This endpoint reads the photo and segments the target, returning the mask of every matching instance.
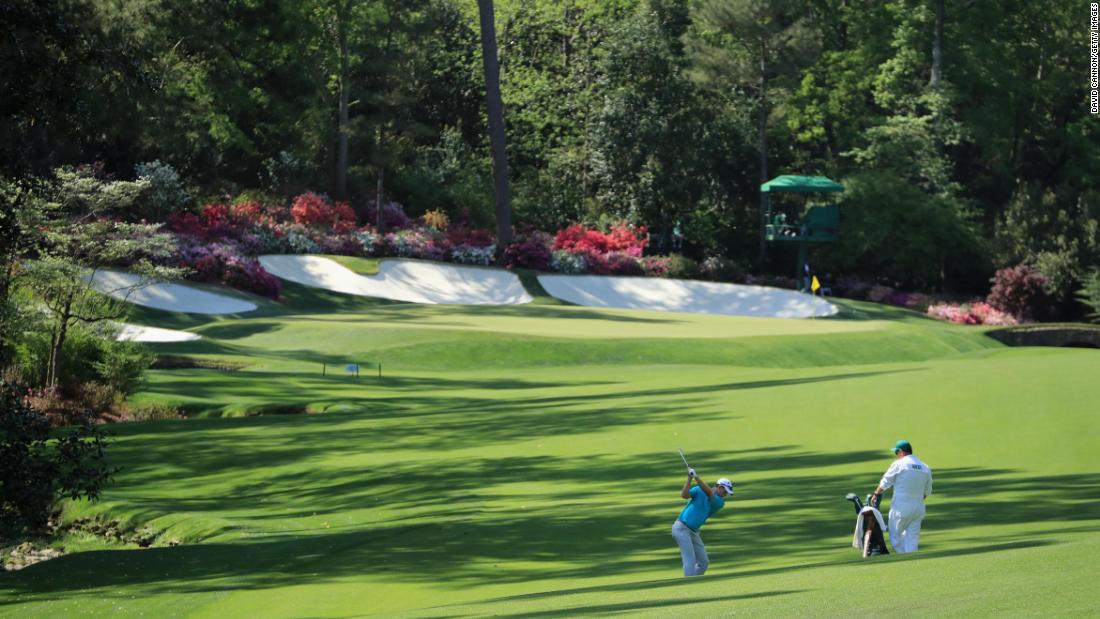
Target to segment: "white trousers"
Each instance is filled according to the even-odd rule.
[[[900,502],[895,499],[891,504],[891,508],[889,512],[888,523],[891,544],[897,553],[917,552],[922,521],[926,514],[925,506],[923,501],[904,501]]]
[[[672,527],[672,535],[680,549],[685,577],[704,575],[709,565],[709,559],[702,540],[699,534],[691,529],[677,518]]]

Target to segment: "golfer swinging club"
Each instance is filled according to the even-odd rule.
[[[720,510],[725,504],[725,498],[733,493],[732,483],[726,478],[719,479],[716,483],[716,489],[713,489],[697,476],[695,470],[689,467],[687,479],[683,485],[681,497],[689,500],[672,527],[672,534],[680,549],[685,577],[700,576],[707,571],[709,560],[699,530],[709,517]],[[697,483],[696,487],[691,486],[693,480]]]

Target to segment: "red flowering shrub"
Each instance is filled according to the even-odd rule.
[[[177,233],[207,239],[237,238],[247,231],[260,227],[272,227],[278,219],[280,208],[266,207],[257,201],[244,201],[228,205],[221,203],[208,204],[201,208],[198,215],[187,212],[172,213],[168,219],[168,228]]]
[[[236,222],[231,219],[229,206],[219,203],[205,205],[200,212],[200,217],[203,229],[203,236],[210,238],[219,238],[233,235],[238,232],[240,227]]]
[[[201,213],[203,224],[207,229],[215,226],[222,225],[229,222],[229,206],[219,203],[213,203],[207,205],[202,208]]]
[[[347,232],[356,228],[356,215],[354,211],[347,202],[336,202],[333,206],[333,220],[332,227],[334,231],[341,232]]]
[[[482,229],[474,229],[459,225],[452,225],[446,229],[447,240],[455,247],[464,245],[472,247],[478,247],[482,248],[492,246],[495,241],[494,237],[489,231]]]
[[[321,227],[326,227],[338,232],[348,232],[356,227],[356,217],[354,212],[346,202],[331,203],[324,197],[312,192],[307,192],[296,197],[291,208],[291,214],[295,223],[308,226]]]
[[[197,215],[189,212],[174,212],[169,216],[167,224],[168,229],[175,233],[193,236],[204,236],[205,230],[202,221]]]
[[[330,218],[330,205],[324,197],[312,192],[307,192],[296,197],[291,208],[291,214],[295,223],[305,225],[316,225],[322,223],[327,223]]]
[[[592,251],[605,254],[610,248],[610,239],[600,231],[587,229],[582,224],[573,224],[559,231],[554,238],[552,249],[557,250],[563,250],[573,253],[584,253]]]
[[[1015,267],[998,270],[992,280],[993,286],[986,300],[992,307],[1009,314],[1023,321],[1039,319],[1046,314],[1051,304],[1045,289],[1047,278],[1040,272],[1027,265],[1022,264]]]
[[[516,241],[505,248],[503,254],[504,266],[509,269],[517,267],[528,268],[536,270],[547,271],[551,269],[552,253],[550,247],[552,240],[549,234],[536,230],[520,235]]]
[[[552,249],[589,256],[594,253],[603,255],[613,252],[619,252],[635,258],[640,258],[648,241],[645,226],[635,228],[623,222],[612,226],[608,233],[586,228],[580,224],[573,224],[559,231],[554,238]]]
[[[263,205],[255,201],[246,201],[233,204],[229,206],[229,218],[236,223],[244,225],[258,223],[264,215],[265,210]]]
[[[610,251],[620,251],[634,257],[640,257],[648,242],[648,232],[645,226],[634,227],[625,223],[620,223],[612,226],[608,234]]]

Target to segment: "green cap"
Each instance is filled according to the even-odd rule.
[[[902,450],[907,452],[912,453],[912,448],[910,443],[906,440],[902,439],[897,441],[892,451],[895,455],[897,451]]]

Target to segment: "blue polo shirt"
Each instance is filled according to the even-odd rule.
[[[709,517],[724,507],[725,500],[716,493],[708,499],[706,494],[700,487],[696,486],[690,489],[691,498],[680,514],[679,519],[688,527],[697,532]]]

